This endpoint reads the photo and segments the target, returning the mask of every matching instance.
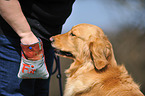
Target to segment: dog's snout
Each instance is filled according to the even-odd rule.
[[[54,42],[55,41],[53,37],[51,37],[50,40],[52,42]]]

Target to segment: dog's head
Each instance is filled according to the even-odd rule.
[[[111,62],[116,63],[113,52],[111,43],[109,42],[107,38],[104,34],[101,28],[98,27],[94,25],[88,24],[80,24],[75,26],[70,30],[70,31],[64,34],[57,35],[50,38],[53,47],[56,48],[56,53],[60,55],[61,56],[71,58],[78,61],[83,63],[89,60],[92,60],[96,68],[96,69],[100,70],[106,66]]]

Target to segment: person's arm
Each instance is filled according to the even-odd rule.
[[[31,30],[31,29],[21,9],[21,7],[18,0],[0,0],[0,14],[5,20],[14,30],[20,37],[21,38],[21,42],[24,44],[31,44],[37,42],[38,42],[38,40]]]

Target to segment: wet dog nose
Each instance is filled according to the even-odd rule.
[[[52,42],[56,41],[54,39],[54,38],[51,37],[50,40]]]

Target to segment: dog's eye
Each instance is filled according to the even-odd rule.
[[[72,36],[77,36],[75,34],[71,33],[69,34]]]

